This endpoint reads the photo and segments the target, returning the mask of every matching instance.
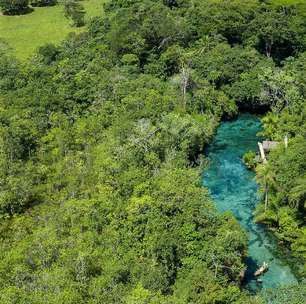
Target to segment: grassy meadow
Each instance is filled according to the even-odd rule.
[[[77,28],[72,26],[70,20],[64,17],[63,9],[63,5],[59,4],[51,7],[36,7],[33,12],[25,15],[13,16],[6,16],[0,15],[0,39],[5,41],[9,46],[11,51],[20,59],[24,60],[30,56],[38,47],[46,43],[51,42],[56,44],[63,40],[68,33],[81,31],[85,28]],[[87,20],[94,16],[101,15],[102,11],[102,5],[105,0],[85,0],[81,2],[85,6]]]

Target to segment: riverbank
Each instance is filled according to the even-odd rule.
[[[257,144],[258,138],[256,134],[261,130],[260,120],[256,116],[249,114],[242,114],[235,120],[221,123],[213,140],[207,150],[207,154],[210,161],[210,166],[205,172],[203,178],[203,183],[209,190],[219,212],[231,211],[248,234],[249,241],[248,254],[246,262],[248,269],[245,276],[246,288],[252,291],[256,291],[262,288],[273,288],[297,283],[296,277],[286,261],[280,256],[275,253],[279,251],[276,242],[272,240],[271,236],[266,230],[264,226],[254,223],[253,213],[259,201],[258,190],[258,186],[255,181],[255,173],[247,169],[242,162],[242,157],[245,152],[257,149]],[[254,273],[263,263],[265,262],[269,264],[269,271],[260,277],[261,283],[254,277]]]

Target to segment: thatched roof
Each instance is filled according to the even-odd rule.
[[[269,151],[275,148],[279,143],[280,142],[274,141],[264,141],[262,142],[263,148],[265,151]]]

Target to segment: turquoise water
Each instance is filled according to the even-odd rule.
[[[261,128],[260,121],[256,116],[248,114],[242,114],[236,121],[223,122],[220,126],[214,139],[207,151],[210,162],[209,168],[204,172],[203,183],[210,191],[218,210],[221,212],[231,210],[244,229],[247,231],[249,240],[247,264],[248,268],[246,275],[246,287],[251,290],[255,291],[261,288],[274,288],[280,286],[296,283],[297,281],[289,266],[286,263],[279,255],[280,250],[275,242],[263,227],[253,222],[253,213],[255,206],[259,201],[258,192],[258,187],[254,178],[255,174],[244,166],[241,159],[244,153],[250,150],[257,150],[257,143],[258,139],[256,134]],[[257,282],[253,275],[256,270],[265,260],[269,265],[269,271],[260,277],[261,283]]]

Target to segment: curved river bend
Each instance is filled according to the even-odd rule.
[[[259,120],[256,116],[248,114],[242,114],[236,121],[223,122],[220,126],[214,139],[207,151],[210,162],[209,168],[204,172],[203,183],[210,191],[219,212],[231,211],[248,234],[249,242],[248,251],[246,280],[247,288],[254,291],[260,288],[274,288],[279,286],[292,284],[298,282],[297,281],[289,266],[277,255],[277,246],[268,233],[262,226],[254,223],[253,218],[253,213],[255,206],[260,200],[257,193],[258,187],[254,179],[255,174],[246,168],[242,162],[242,157],[244,153],[250,150],[256,150],[258,140],[256,133],[262,128]],[[269,271],[260,277],[262,283],[257,282],[253,275],[256,270],[265,260],[269,265]]]

